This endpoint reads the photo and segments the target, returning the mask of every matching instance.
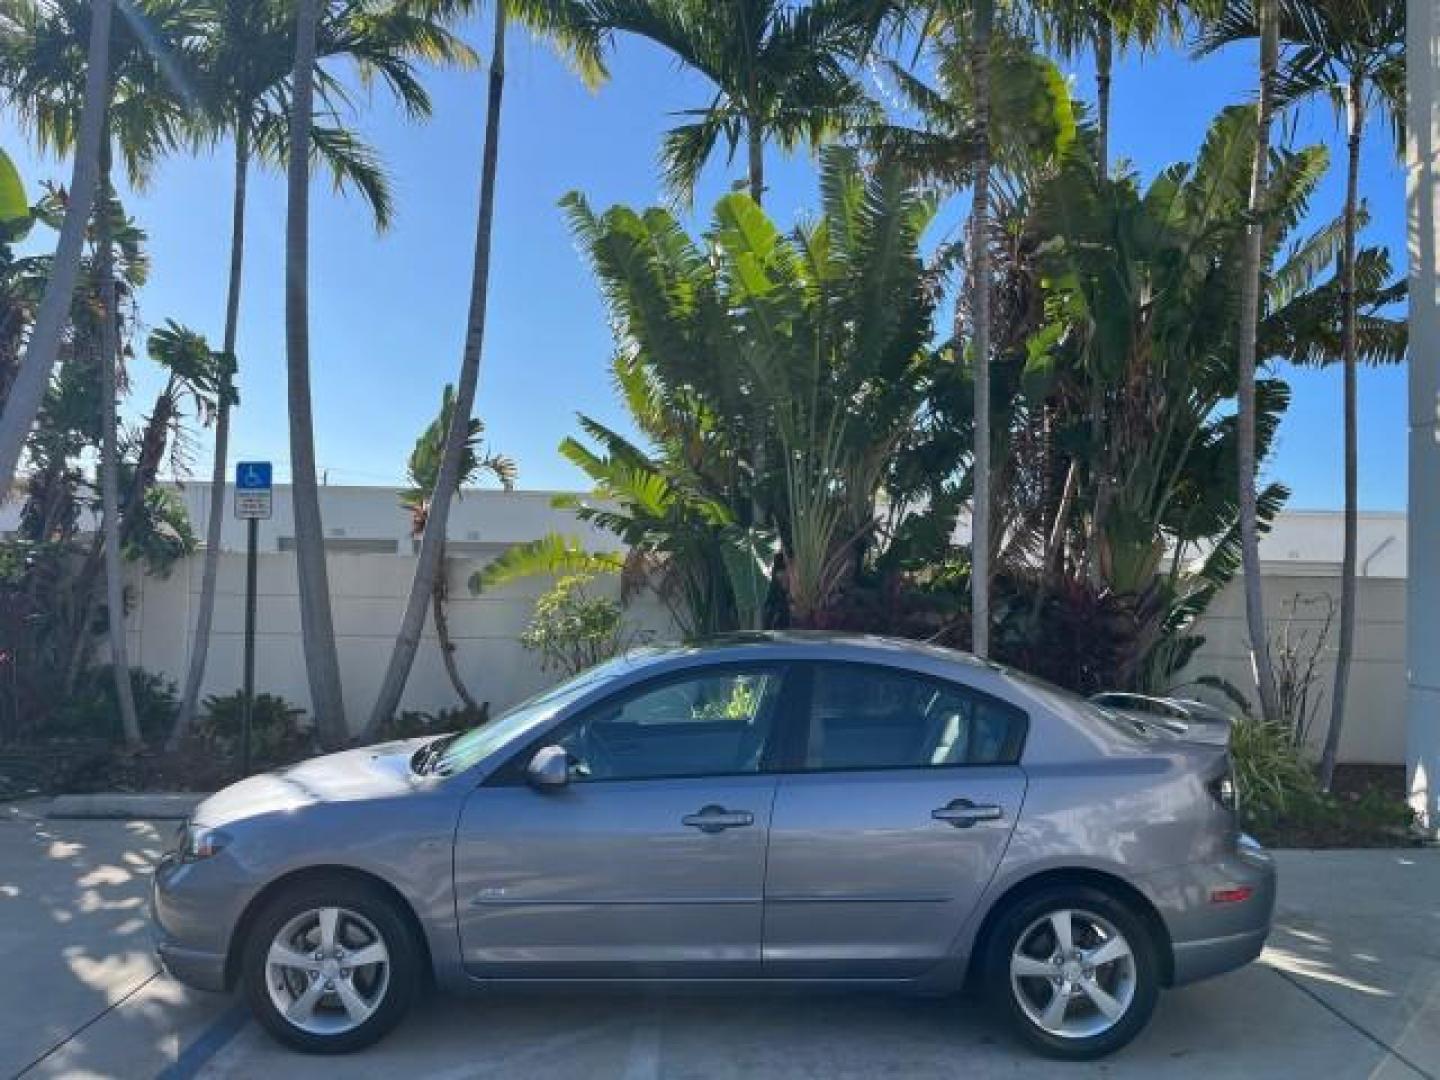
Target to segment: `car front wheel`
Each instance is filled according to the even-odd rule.
[[[284,892],[267,905],[254,922],[246,945],[243,979],[245,996],[255,1017],[279,1042],[309,1053],[338,1053],[360,1049],[378,1040],[404,1018],[420,984],[420,957],[411,929],[392,900],[380,890],[358,882],[338,881],[310,883]]]
[[[1001,917],[990,940],[986,968],[987,995],[1025,1042],[1050,1057],[1086,1061],[1109,1054],[1129,1043],[1146,1025],[1158,999],[1159,975],[1155,944],[1147,926],[1131,907],[1107,893],[1088,887],[1063,887],[1044,890],[1023,899]]]

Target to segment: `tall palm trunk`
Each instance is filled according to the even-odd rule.
[[[228,446],[231,415],[232,375],[227,375],[219,397],[215,422],[214,454],[200,597],[185,686],[180,706],[169,740],[172,749],[193,724],[205,673],[215,604],[228,475]],[[246,110],[242,110],[242,118],[236,128],[230,257],[223,344],[223,350],[233,363],[236,352],[244,257],[244,243],[249,161],[249,134]]]
[[[1114,34],[1113,25],[1108,16],[1102,15],[1099,21],[1095,46],[1097,105],[1097,160],[1101,176],[1108,176],[1109,162],[1108,148],[1110,124]]]
[[[769,435],[763,394],[757,389],[753,396],[755,409],[752,419],[755,443],[752,449],[753,485],[751,526],[762,530],[766,525],[766,510],[761,488],[769,471],[768,439]],[[758,206],[763,204],[764,188],[764,137],[763,124],[759,116],[751,115],[747,125],[748,180],[749,194]],[[765,627],[766,604],[762,602],[753,606],[750,624],[740,629],[761,630]]]
[[[96,262],[100,299],[100,351],[102,418],[101,476],[102,525],[109,643],[113,674],[123,734],[126,742],[133,747],[141,746],[142,738],[133,697],[126,634],[123,567],[119,499],[119,428],[117,415],[118,313],[113,261],[112,206],[108,136],[103,136],[100,151],[100,168],[96,233]]]
[[[93,0],[84,96],[67,205],[51,270],[20,367],[9,389],[0,412],[0,502],[8,497],[26,440],[40,408],[59,353],[63,331],[67,324],[98,183],[100,146],[109,84],[110,25],[113,7],[111,0]]]
[[[747,141],[748,163],[748,180],[749,192],[753,200],[758,204],[763,203],[764,187],[764,143],[763,126],[759,118],[752,118],[748,124]]]
[[[1263,215],[1268,203],[1268,169],[1278,43],[1278,13],[1275,0],[1257,0],[1257,15],[1260,32],[1260,79],[1255,150],[1248,210],[1250,220],[1245,239],[1243,278],[1241,284],[1241,314],[1237,347],[1238,388],[1237,435],[1239,515],[1246,610],[1253,673],[1256,681],[1262,716],[1271,722],[1279,719],[1278,696],[1269,654],[1268,633],[1265,620],[1258,543],[1256,432],[1256,386],[1257,342],[1264,235]]]
[[[1339,636],[1330,718],[1320,765],[1320,782],[1328,791],[1333,781],[1345,714],[1350,668],[1354,648],[1356,605],[1356,571],[1358,540],[1358,431],[1356,247],[1358,220],[1360,156],[1364,125],[1364,83],[1356,76],[1348,86],[1349,121],[1347,182],[1343,224],[1342,265],[1342,311],[1341,344],[1344,390],[1344,545],[1342,561]]]
[[[299,0],[297,11],[297,37],[289,141],[285,303],[287,355],[287,380],[293,504],[302,636],[312,707],[321,744],[332,747],[348,741],[330,600],[322,524],[318,500],[309,363],[308,276],[309,206],[309,157],[305,151],[311,144],[316,30],[319,0]]]
[[[975,378],[974,411],[974,481],[972,515],[972,651],[979,657],[989,655],[990,604],[991,435],[990,426],[990,326],[991,288],[988,237],[990,165],[990,45],[994,0],[981,0],[976,4],[972,62],[975,91],[977,153],[971,224],[971,264],[970,299]]]
[[[478,212],[467,329],[457,390],[409,595],[387,670],[365,731],[372,736],[398,707],[420,642],[427,605],[435,587],[437,574],[444,572],[443,557],[451,501],[457,487],[481,367],[486,322],[496,180],[505,71],[506,2],[495,0],[492,54],[487,91],[487,103]]]

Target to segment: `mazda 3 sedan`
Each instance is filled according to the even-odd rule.
[[[349,750],[239,782],[201,803],[155,874],[153,899],[159,956],[176,978],[209,991],[240,988],[261,1024],[290,1047],[323,1053],[358,1049],[393,1029],[429,982],[450,990],[502,991],[507,985],[575,982],[726,983],[751,989],[803,981],[947,994],[971,982],[1028,1045],[1059,1058],[1092,1058],[1122,1047],[1146,1025],[1161,989],[1235,969],[1259,955],[1269,929],[1276,888],[1272,860],[1236,828],[1235,790],[1224,743],[1190,741],[1170,727],[1097,706],[1012,671],[949,650],[878,638],[756,635],[697,646],[641,650],[587,671],[465,734]]]

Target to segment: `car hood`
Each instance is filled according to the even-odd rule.
[[[213,827],[264,814],[290,813],[315,804],[404,797],[431,786],[432,779],[415,775],[410,768],[410,758],[427,739],[411,739],[349,750],[318,757],[284,769],[248,777],[220,791],[200,803],[191,818],[197,823]]]

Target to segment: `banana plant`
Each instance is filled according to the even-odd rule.
[[[575,232],[594,269],[617,332],[615,382],[648,447],[639,446],[591,418],[580,418],[587,440],[568,439],[561,450],[595,482],[595,498],[579,506],[580,516],[616,534],[647,561],[681,628],[696,634],[781,623],[824,626],[840,588],[856,574],[877,528],[878,506],[896,449],[920,426],[932,350],[936,288],[920,247],[938,203],[892,164],[864,171],[854,151],[832,148],[822,153],[822,213],[813,221],[784,232],[748,193],[732,193],[718,201],[704,236],[691,239],[669,210],[616,207],[598,214],[577,194],[564,200]]]

